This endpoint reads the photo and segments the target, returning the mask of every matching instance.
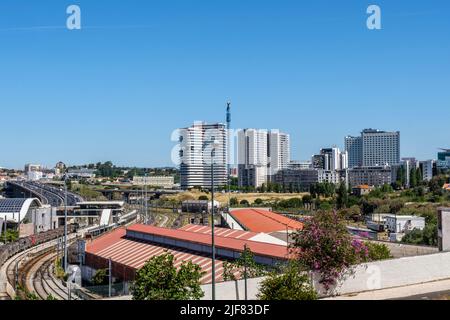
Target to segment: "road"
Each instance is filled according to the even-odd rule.
[[[323,300],[448,300],[450,297],[450,279],[436,281],[418,284],[400,287],[364,292],[360,293],[328,298]]]
[[[33,192],[42,196],[44,203],[52,206],[53,207],[60,207],[64,205],[64,201],[65,193],[64,189],[60,188],[37,182],[16,181],[15,184],[32,191]],[[67,206],[76,206],[77,203],[85,200],[82,197],[74,193],[68,192],[67,195]],[[26,191],[24,196],[27,196]]]

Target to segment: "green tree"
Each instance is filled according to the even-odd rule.
[[[254,204],[258,205],[262,205],[263,204],[263,200],[259,198],[257,198],[256,200],[255,198]]]
[[[238,199],[236,197],[232,197],[230,200],[230,206],[237,206],[238,204]]]
[[[224,262],[223,267],[223,275],[224,281],[234,281],[239,279],[243,279],[246,275],[248,279],[249,278],[255,278],[264,276],[267,272],[264,266],[255,262],[254,255],[251,250],[247,246],[242,253],[239,258],[232,262]],[[235,275],[238,274],[238,276]]]
[[[413,167],[410,171],[410,188],[414,188],[417,187],[418,183],[416,172],[416,169],[414,168]]]
[[[385,260],[393,258],[389,249],[385,244],[381,244],[369,242],[365,242],[365,245],[368,249],[368,260],[370,261],[374,261]]]
[[[249,206],[249,204],[248,200],[244,199],[240,201],[240,205],[243,206]]]
[[[337,207],[338,209],[342,209],[347,208],[348,204],[348,191],[346,186],[345,183],[341,183],[337,191]]]
[[[282,269],[281,274],[277,272],[271,272],[269,276],[261,283],[260,291],[258,295],[259,300],[273,301],[278,300],[317,300],[318,296],[311,284],[307,273],[305,273],[296,261],[292,261]]]
[[[293,234],[294,243],[293,246],[297,251],[297,260],[306,267],[319,275],[319,281],[327,291],[332,288],[337,282],[353,271],[354,265],[367,260],[368,254],[368,250],[364,243],[352,238],[347,229],[347,225],[342,216],[335,212],[325,211],[318,211],[314,217],[305,223],[304,229]]]
[[[174,256],[168,252],[162,255],[154,257],[145,264],[143,268],[138,271],[136,275],[136,279],[132,286],[133,300],[199,300],[205,295],[200,286],[200,280],[204,274],[201,270],[200,266],[196,265],[191,262],[184,263],[177,269],[174,264],[175,260]]]
[[[108,274],[108,270],[106,269],[99,269],[95,274],[92,279],[92,283],[97,286],[105,285],[108,284],[109,279]]]

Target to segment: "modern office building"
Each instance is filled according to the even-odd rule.
[[[433,170],[435,163],[435,161],[433,160],[428,160],[424,161],[420,161],[419,164],[422,175],[423,180],[426,181],[431,181],[433,177]]]
[[[240,186],[249,186],[260,187],[264,184],[274,175],[281,170],[286,169],[290,166],[290,136],[277,130],[253,129],[246,129],[238,131],[238,174]]]
[[[313,168],[320,169],[330,171],[344,170],[348,168],[348,152],[346,151],[341,152],[339,148],[335,147],[331,148],[327,148],[321,149],[320,154],[312,156]]]
[[[346,151],[348,152],[349,158],[348,162],[350,167],[360,166],[365,167],[391,165],[398,165],[400,162],[400,132],[389,132],[372,129],[365,129],[362,132],[360,137],[355,137],[349,136],[345,138]]]
[[[442,151],[438,153],[437,167],[441,169],[449,169],[450,167],[450,149],[442,149]]]
[[[290,162],[288,166],[288,169],[299,169],[297,170],[306,169],[312,169],[313,167],[313,165],[311,161],[294,161],[294,160]]]
[[[197,122],[192,126],[187,128],[179,129],[180,137],[179,136],[180,148],[179,152],[180,160],[180,179],[181,189],[187,189],[196,187],[205,188],[211,188],[212,180],[211,164],[214,160],[214,186],[223,186],[227,184],[227,138],[226,125],[218,123],[214,124],[208,124],[201,122]],[[212,143],[216,141],[218,145],[214,147]]]
[[[362,151],[362,138],[360,135],[359,137],[347,136],[345,139],[345,150],[347,151],[348,155],[348,165],[350,168],[362,166],[363,161],[362,156],[363,152]]]
[[[246,129],[238,131],[238,178],[239,186],[249,186],[260,187],[267,182],[269,157],[268,159],[268,131],[259,129]]]
[[[319,182],[319,170],[315,169],[283,169],[278,172],[272,176],[272,182],[283,186],[286,188],[293,188],[298,191],[303,192],[309,192],[312,185]]]
[[[291,160],[290,141],[290,134],[283,133],[278,130],[272,130],[269,134],[268,147],[269,167],[270,171],[269,174],[272,175],[276,174],[280,170],[287,169]]]
[[[351,187],[362,185],[365,185],[378,187],[387,184],[391,184],[394,180],[392,167],[388,166],[375,166],[371,167],[358,167],[352,168],[348,170],[348,181]]]

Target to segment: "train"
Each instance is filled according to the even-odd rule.
[[[24,238],[21,238],[17,241],[0,246],[0,266],[2,266],[8,259],[17,254],[21,252],[41,244],[58,238],[64,236],[64,227],[60,228],[41,233],[36,235],[32,235]],[[74,233],[78,231],[79,227],[77,224],[69,224],[68,227],[68,234]]]

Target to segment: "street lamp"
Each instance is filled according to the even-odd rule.
[[[220,144],[218,140],[214,140],[210,143],[212,144],[211,155],[211,190],[212,198],[211,203],[212,201],[211,211],[212,221],[211,225],[212,231],[212,282],[212,300],[216,300],[215,291],[215,244],[214,237],[215,219],[215,215],[214,192],[214,162],[215,152],[216,148],[218,148]]]
[[[64,220],[65,218],[64,227],[64,271],[67,272],[67,257],[68,253],[67,242],[67,176],[64,176],[64,184],[65,188],[64,197]]]

